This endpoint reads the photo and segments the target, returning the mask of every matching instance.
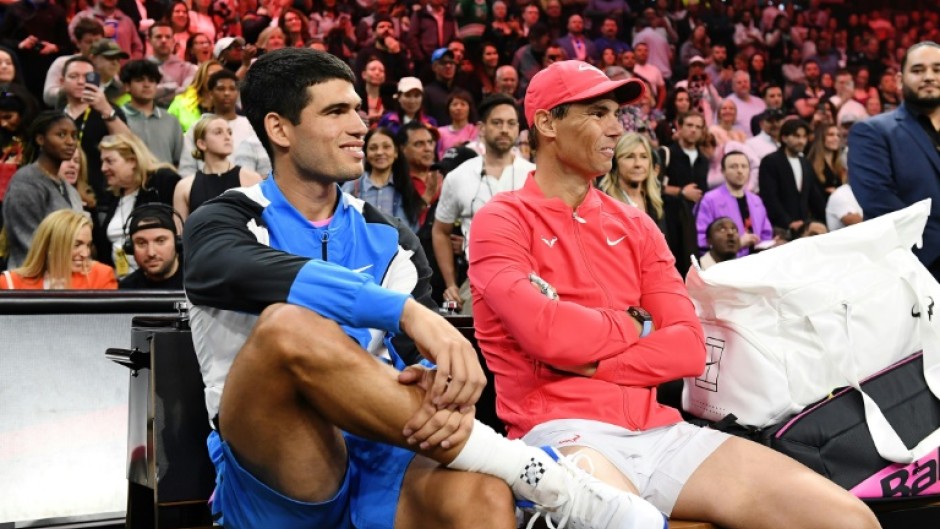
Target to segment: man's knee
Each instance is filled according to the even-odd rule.
[[[290,304],[276,304],[266,308],[259,317],[252,332],[251,338],[266,356],[279,356],[288,361],[297,360],[297,355],[308,356],[314,354],[322,348],[317,347],[319,341],[338,332],[342,332],[337,324],[308,309]]]
[[[476,473],[475,478],[463,489],[464,493],[459,502],[455,502],[454,507],[448,512],[449,526],[458,529],[477,529],[481,527],[496,528],[515,527],[515,506],[512,494],[505,482],[497,478]]]

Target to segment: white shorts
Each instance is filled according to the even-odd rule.
[[[597,421],[574,419],[559,419],[539,425],[522,438],[528,445],[541,446],[550,445],[555,447],[582,446],[593,449],[606,457],[637,489],[640,495],[666,514],[670,515],[681,491],[691,475],[709,455],[731,436],[722,432],[681,422],[668,426],[640,432]]]

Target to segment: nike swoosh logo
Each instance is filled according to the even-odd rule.
[[[553,247],[554,245],[557,241],[557,237],[554,237],[550,240],[544,237],[540,238],[544,243],[550,247]]]
[[[625,236],[615,240],[611,240],[609,237],[605,240],[609,246],[615,246],[617,245],[625,239]]]
[[[372,268],[373,265],[372,264],[359,268],[352,270],[357,273],[362,273],[371,268]]]

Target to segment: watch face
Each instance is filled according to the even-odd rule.
[[[640,307],[631,307],[627,310],[633,317],[642,322],[645,321],[651,321],[651,315],[644,309]]]

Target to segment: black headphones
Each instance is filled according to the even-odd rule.
[[[179,235],[175,223],[174,217],[179,218],[180,226],[185,222],[181,215],[171,206],[161,203],[147,203],[139,206],[133,209],[126,220],[122,229],[123,237],[123,243],[122,247],[126,255],[131,256],[134,254],[134,244],[128,232],[129,226],[137,219],[149,217],[161,217],[168,214],[174,221],[174,229],[170,231],[174,232],[174,242],[177,255],[180,255],[182,251],[182,239]]]

